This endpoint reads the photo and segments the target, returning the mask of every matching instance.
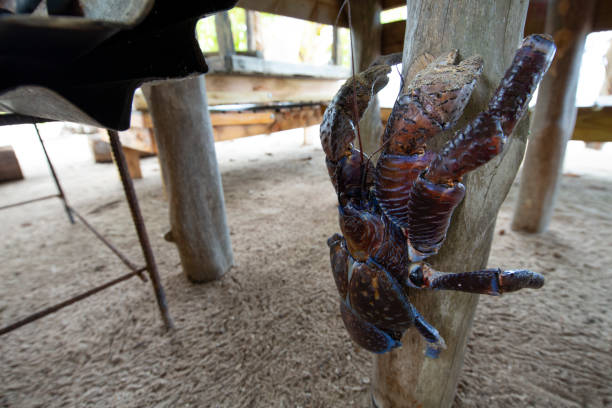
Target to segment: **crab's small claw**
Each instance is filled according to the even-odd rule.
[[[350,145],[355,137],[355,129],[358,122],[367,108],[372,96],[379,92],[388,82],[387,74],[391,71],[391,67],[387,65],[375,65],[348,79],[335,96],[325,112],[320,131],[321,143],[328,160],[335,162],[344,156],[350,153]]]

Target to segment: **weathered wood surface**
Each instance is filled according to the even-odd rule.
[[[582,107],[578,108],[576,122],[572,136],[572,140],[579,140],[587,142],[612,142],[612,105],[599,108]]]
[[[211,113],[215,141],[221,141],[256,135],[267,134],[287,130],[307,127],[320,124],[322,120],[321,105],[315,105],[279,110],[268,110],[255,112],[233,113]]]
[[[351,3],[351,6],[355,55],[355,68],[358,73],[364,70],[381,54],[381,33],[380,14],[382,7],[379,0],[363,0]],[[380,148],[383,128],[380,122],[380,105],[377,95],[371,101],[369,106],[364,113],[359,125],[362,143],[364,152],[370,155]]]
[[[404,44],[404,37],[406,25],[406,21],[401,20],[389,23],[383,24],[382,23],[381,43],[381,51],[382,55],[402,52]]]
[[[403,65],[404,75],[411,71],[412,62],[426,54],[437,55],[457,47],[463,57],[479,53],[485,61],[484,70],[464,115],[458,126],[462,126],[478,112],[484,109],[520,43],[527,9],[527,0],[500,0],[493,2],[486,0],[408,0],[408,21],[405,36]],[[376,357],[372,395],[377,407],[449,407],[453,400],[465,352],[466,344],[478,299],[477,295],[453,292],[410,291],[411,301],[427,320],[437,328],[446,341],[448,348],[442,351],[438,359],[429,359],[424,357],[425,343],[416,330],[408,330],[402,340],[403,346],[398,350]],[[484,268],[487,263],[497,212],[511,185],[523,156],[527,135],[527,122],[523,122],[517,126],[504,154],[464,178],[467,190],[465,201],[455,211],[446,241],[438,255],[429,259],[437,269],[460,272]],[[450,137],[446,134],[431,145],[436,149]]]
[[[576,119],[576,111],[575,100],[580,68],[586,37],[591,30],[595,0],[586,0],[579,2],[571,2],[563,0],[553,0],[549,5],[545,30],[553,36],[558,48],[557,54],[547,75],[540,86],[529,141],[529,146],[524,162],[518,199],[512,225],[512,229],[529,232],[541,232],[546,230],[551,219],[561,174],[566,145],[572,135]]]
[[[246,9],[264,12],[313,21],[319,23],[333,25],[336,20],[341,2],[337,0],[240,0],[236,7],[241,7]],[[348,27],[346,18],[341,17],[338,22],[339,26]]]
[[[233,256],[226,218],[221,179],[216,159],[213,134],[206,98],[205,80],[203,76],[183,80],[166,82],[145,88],[145,94],[153,120],[160,162],[164,175],[169,201],[172,236],[178,248],[183,268],[188,278],[195,282],[203,282],[217,279],[227,272],[233,263]]]
[[[16,180],[20,180],[24,178],[17,158],[15,154],[14,149],[10,146],[0,146],[0,182],[12,181]]]
[[[255,103],[264,104],[281,101],[286,102],[312,102],[329,101],[337,91],[343,81],[335,79],[294,78],[213,74],[207,74],[207,84],[208,104],[213,105]]]
[[[240,55],[229,55],[225,56],[210,56],[205,59],[209,68],[209,74],[226,74],[257,75],[295,77],[328,78],[336,79],[349,77],[350,72],[347,68],[340,66],[333,65],[321,66],[265,60],[256,56]]]

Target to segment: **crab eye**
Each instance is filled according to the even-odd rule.
[[[412,264],[410,268],[409,276],[412,283],[418,286],[423,286],[424,282],[423,270],[420,264]]]

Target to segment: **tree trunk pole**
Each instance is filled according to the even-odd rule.
[[[528,5],[527,0],[498,0],[494,2],[487,0],[407,0],[408,7],[403,60],[403,73],[408,84],[417,68],[412,66],[452,49],[459,49],[462,58],[475,54],[481,55],[485,63],[483,73],[458,128],[462,127],[479,112],[485,109],[489,101],[520,43]],[[437,360],[424,357],[425,343],[417,330],[409,329],[402,339],[403,347],[375,358],[375,370],[372,391],[372,404],[381,408],[403,407],[449,407],[453,401],[464,357],[466,343],[478,300],[478,295],[455,292],[410,291],[410,300],[426,319],[439,330],[448,345]],[[429,259],[437,269],[460,272],[480,269],[486,267],[497,213],[511,186],[524,153],[527,135],[526,121],[522,121],[516,128],[503,154],[464,178],[467,191],[465,199],[456,210],[444,244],[438,255]],[[430,144],[433,149],[439,148],[453,133],[449,131]]]
[[[165,177],[169,198],[171,235],[178,248],[183,269],[190,280],[194,282],[205,282],[220,278],[233,264],[233,256],[226,218],[222,186],[215,153],[213,133],[206,97],[205,81],[203,75],[182,80],[170,81],[146,87],[144,91],[153,120],[159,158]]]
[[[380,0],[361,0],[357,2],[353,1],[351,5],[354,46],[355,52],[355,68],[356,72],[360,72],[364,70],[380,55],[381,49],[381,34],[380,13],[382,9]],[[362,117],[359,124],[364,153],[370,154],[380,148],[383,129],[380,116],[380,104],[377,96],[373,96],[369,106]]]
[[[572,135],[576,119],[577,110],[575,103],[578,79],[586,37],[591,29],[595,0],[574,1],[554,0],[548,4],[546,31],[553,36],[558,48],[556,56],[538,91],[538,101],[535,111],[528,148],[523,168],[519,194],[512,225],[513,230],[537,233],[545,231],[549,225],[560,180],[566,146]]]
[[[595,0],[575,1],[554,0],[549,3],[546,19],[546,31],[553,36],[557,45],[557,54],[547,75],[540,86],[529,143],[521,177],[521,186],[512,224],[512,230],[530,232],[542,232],[546,230],[551,219],[563,166],[563,160],[567,143],[572,136],[576,122],[576,91],[586,36],[589,34],[593,18]]]

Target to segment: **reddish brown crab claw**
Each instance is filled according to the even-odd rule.
[[[480,57],[471,57],[459,62],[455,51],[436,60],[416,76],[397,100],[383,136],[384,147],[375,169],[352,144],[355,137],[354,126],[365,110],[371,96],[386,83],[386,74],[390,70],[383,63],[394,58],[381,58],[379,63],[343,86],[326,111],[321,129],[321,138],[330,177],[338,195],[340,227],[344,236],[336,234],[328,240],[332,270],[340,298],[342,319],[352,339],[361,346],[374,353],[383,353],[400,346],[401,333],[414,326],[428,343],[427,355],[434,358],[444,346],[444,341],[436,329],[423,318],[409,301],[409,290],[452,290],[495,295],[527,288],[538,289],[544,284],[543,276],[528,270],[487,269],[463,273],[446,273],[437,271],[421,260],[436,253],[443,244],[454,210],[465,196],[465,187],[460,182],[464,174],[477,168],[501,153],[511,132],[525,110],[532,94],[551,62],[555,47],[550,37],[535,35],[525,39],[485,111],[478,115],[463,129],[458,131],[438,154],[427,150],[427,141],[445,129],[451,128],[462,114],[483,66]]]
[[[356,123],[360,120],[370,101],[371,97],[387,85],[388,81],[387,75],[392,70],[388,65],[375,65],[347,80],[335,96],[325,112],[320,129],[320,134],[322,146],[328,160],[335,162],[344,156],[350,154],[350,146],[356,135],[355,131]],[[355,120],[355,113],[358,114]]]

